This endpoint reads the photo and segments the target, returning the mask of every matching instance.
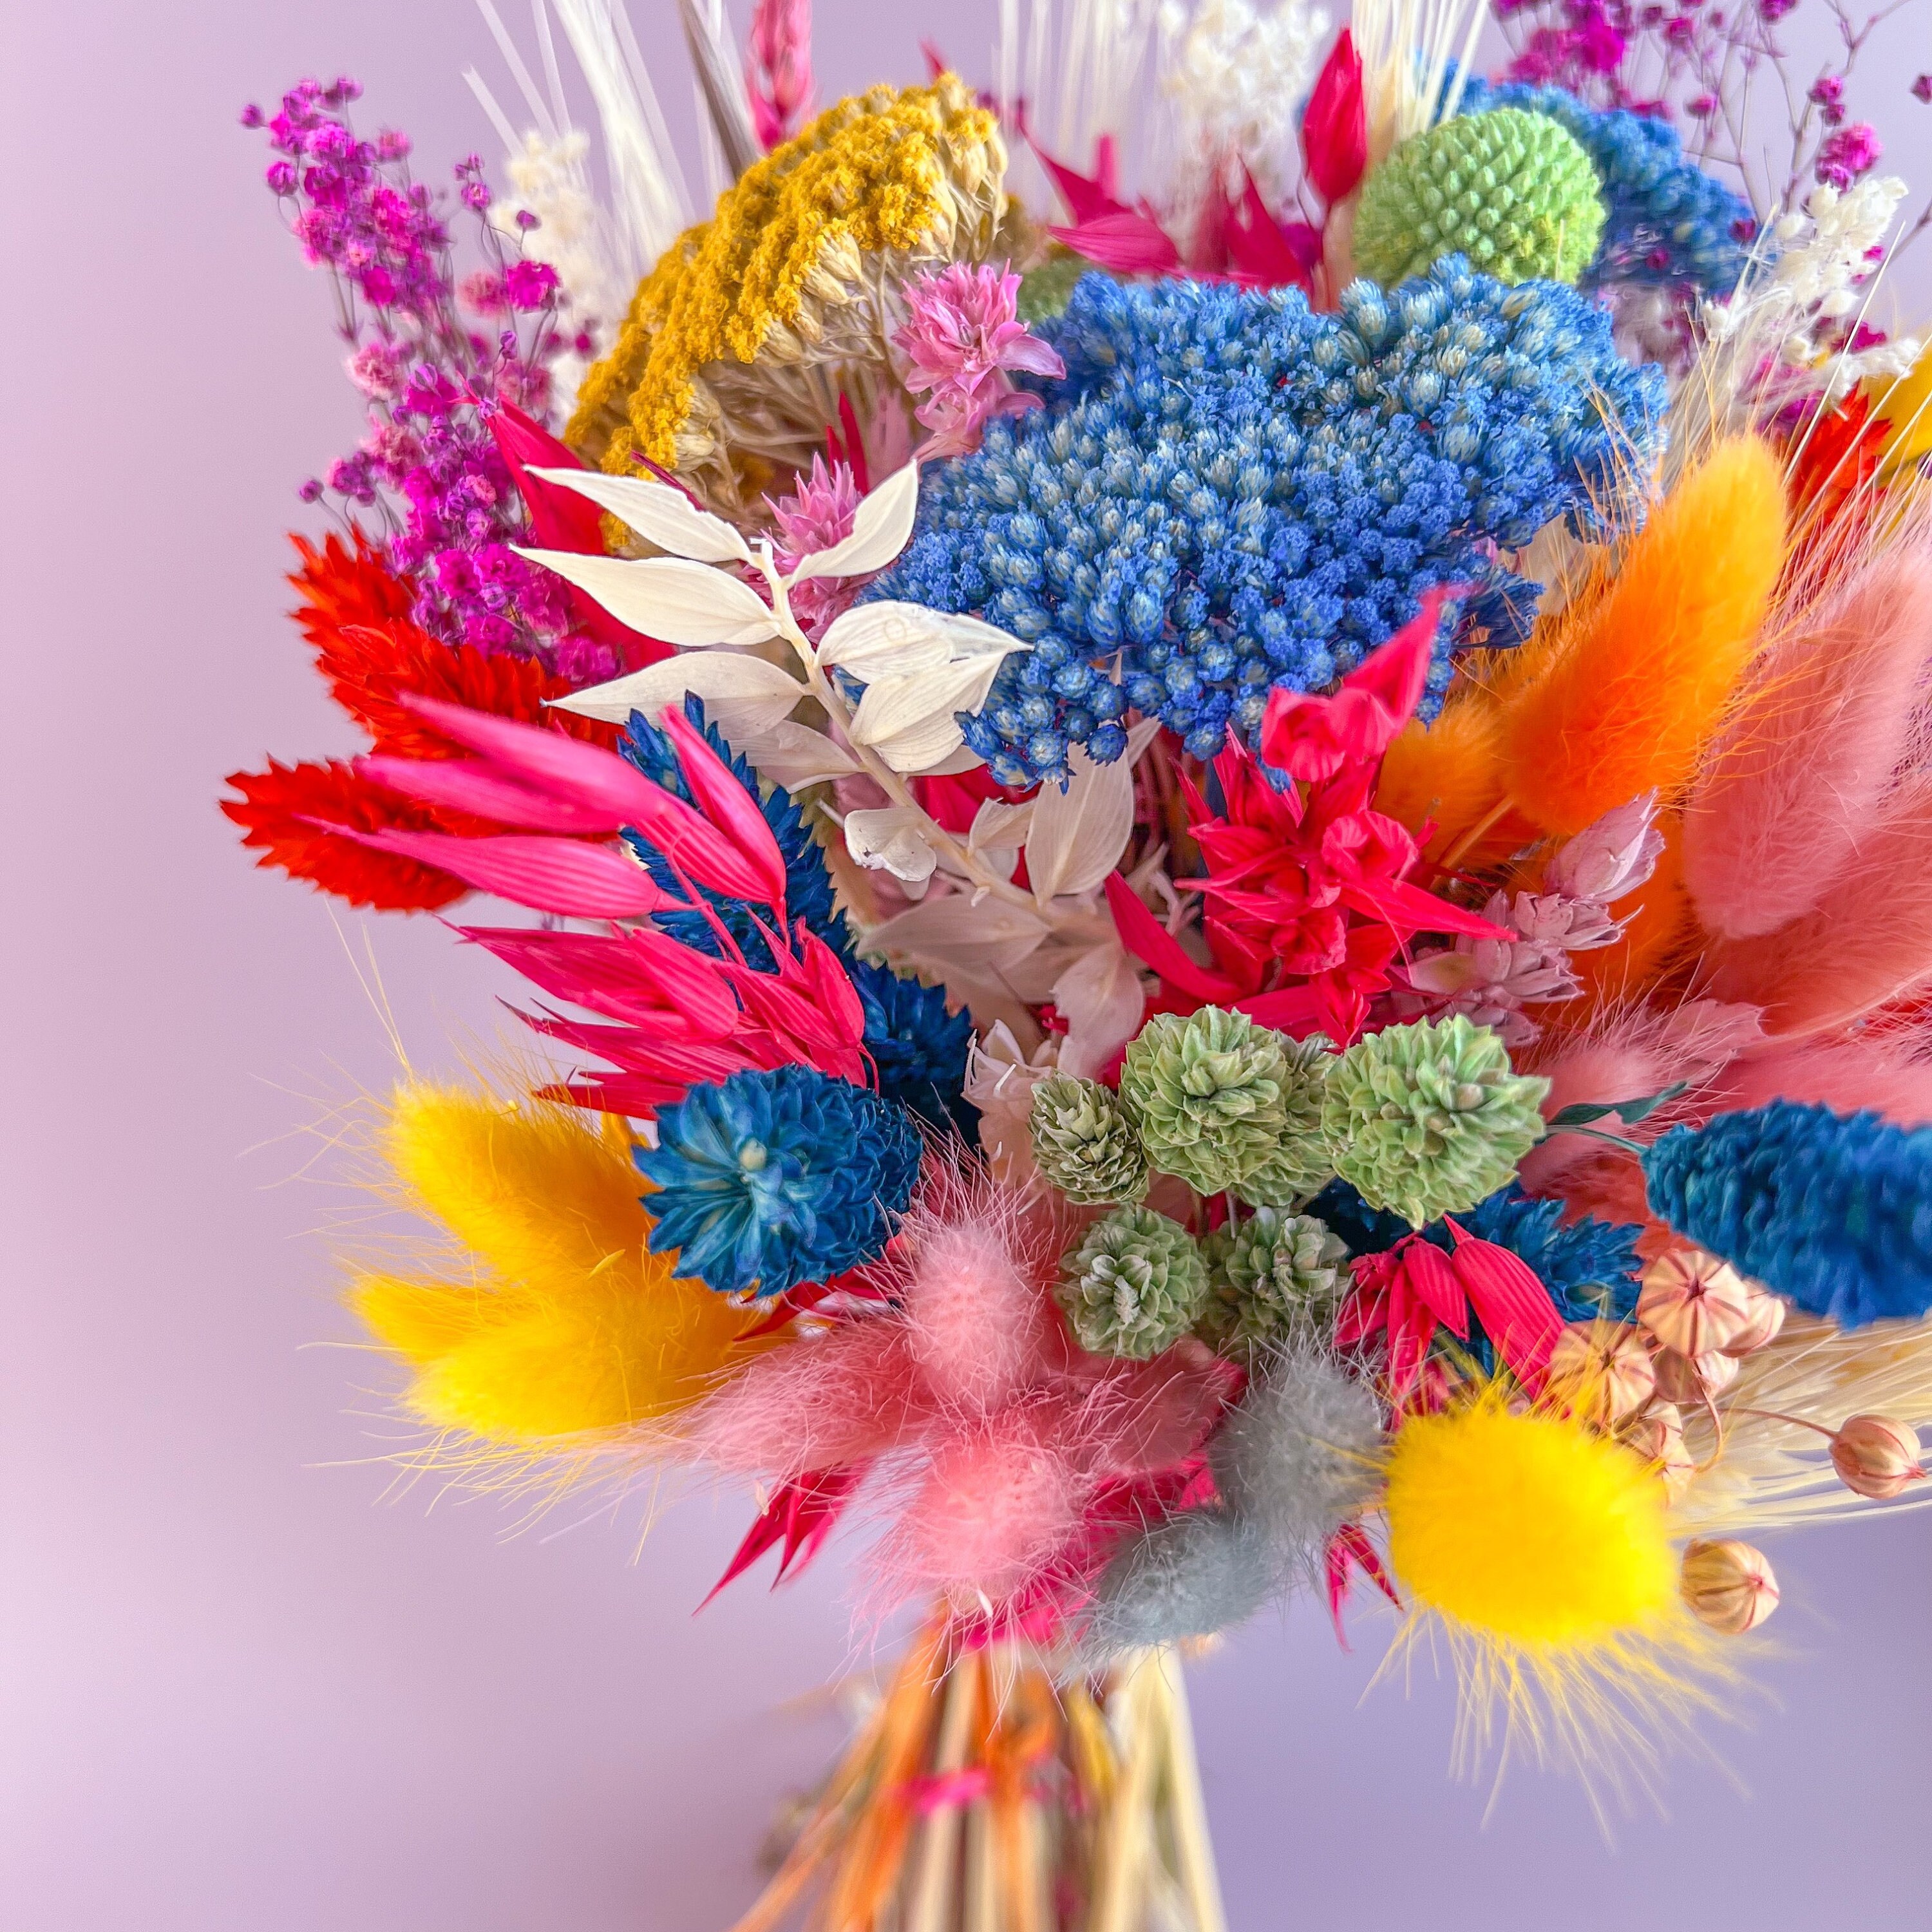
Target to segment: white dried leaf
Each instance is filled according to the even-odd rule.
[[[853,532],[829,550],[804,556],[785,580],[790,584],[812,578],[845,577],[877,572],[896,558],[910,538],[917,508],[919,476],[917,463],[908,463],[862,499],[856,510]]]
[[[618,518],[640,536],[673,556],[708,562],[751,562],[751,554],[740,532],[728,522],[694,506],[680,490],[652,478],[608,475],[586,469],[531,468],[530,473],[582,495]]]
[[[952,643],[956,658],[992,652],[1002,656],[1011,652],[1029,650],[1031,646],[1012,633],[969,615],[931,611],[930,615]]]
[[[938,776],[958,775],[980,767],[985,760],[963,742],[949,755],[932,764],[907,768],[907,776]]]
[[[1088,1078],[1097,1077],[1140,1029],[1146,999],[1137,968],[1116,941],[1094,945],[1059,975],[1052,989],[1053,1004],[1068,1025],[1058,1055],[1061,1070]]]
[[[1097,764],[1076,746],[1069,752],[1071,776],[1065,790],[1048,782],[1040,788],[1026,850],[1029,877],[1036,898],[1042,905],[1056,896],[1081,894],[1096,889],[1118,866],[1132,830],[1133,812],[1132,772],[1130,756],[1124,755],[1106,764]]]
[[[1024,844],[1029,830],[1036,801],[1030,799],[1016,802],[990,798],[980,803],[968,834],[968,849],[976,854],[1018,849]]]
[[[930,879],[937,863],[936,854],[926,840],[925,815],[904,806],[895,806],[880,808],[854,810],[846,815],[844,830],[848,852],[862,868],[886,871],[903,882],[920,884]]]
[[[713,566],[676,557],[636,560],[514,547],[518,554],[545,566],[584,590],[620,622],[644,634],[682,647],[752,644],[776,634],[772,613],[748,584]]]
[[[679,656],[555,701],[558,709],[623,724],[634,710],[654,720],[668,705],[681,703],[688,692],[704,700],[708,718],[729,737],[751,736],[771,732],[808,694],[803,685],[778,668],[757,658],[718,652],[701,652]]]
[[[860,605],[839,615],[828,628],[817,650],[816,658],[821,666],[839,665],[863,682],[886,676],[906,676],[943,667],[958,655],[936,614],[920,604],[887,600]]]
[[[921,771],[947,757],[964,742],[956,713],[974,710],[983,702],[1000,661],[989,656],[944,666],[914,676],[880,678],[868,685],[848,730],[854,743],[870,746],[897,772]]]
[[[794,722],[781,722],[768,731],[735,740],[735,748],[748,758],[761,775],[790,791],[857,772],[862,769],[850,754],[824,734]]]
[[[866,947],[895,958],[913,962],[946,976],[955,970],[1005,970],[1018,964],[1047,938],[1051,928],[1028,908],[989,899],[976,905],[970,896],[956,893],[932,900],[896,916],[866,934]]]

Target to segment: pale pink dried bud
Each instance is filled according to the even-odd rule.
[[[1696,1406],[1722,1391],[1738,1373],[1740,1365],[1737,1358],[1714,1350],[1693,1358],[1668,1348],[1658,1350],[1653,1361],[1657,1392],[1670,1402]]]
[[[1784,1300],[1756,1283],[1747,1281],[1748,1316],[1744,1328],[1723,1346],[1723,1353],[1736,1357],[1744,1357],[1773,1341],[1781,1331],[1789,1308]]]
[[[1730,1539],[1699,1540],[1689,1542],[1684,1552],[1680,1582],[1681,1595],[1693,1613],[1709,1628],[1729,1636],[1742,1634],[1765,1622],[1778,1606],[1779,1589],[1773,1569],[1761,1552],[1748,1544]]]
[[[1607,1428],[1642,1407],[1654,1394],[1655,1372],[1640,1334],[1628,1324],[1594,1320],[1568,1324],[1557,1336],[1547,1365],[1550,1394],[1578,1416]]]
[[[1626,1428],[1623,1438],[1634,1452],[1655,1465],[1670,1499],[1675,1501],[1695,1476],[1696,1466],[1684,1442],[1681,1412],[1676,1404],[1668,1401],[1658,1401]]]
[[[1727,1264],[1696,1249],[1668,1252],[1651,1262],[1644,1270],[1636,1310],[1637,1319],[1663,1347],[1690,1358],[1723,1348],[1744,1330],[1753,1314],[1749,1286]]]
[[[1832,1439],[1831,1460],[1840,1479],[1856,1495],[1882,1501],[1897,1496],[1912,1482],[1925,1478],[1927,1472],[1919,1461],[1921,1445],[1916,1432],[1906,1424],[1877,1414],[1858,1414],[1849,1419]]]
[[[1653,826],[1658,796],[1654,790],[1606,813],[1567,842],[1546,865],[1543,881],[1546,890],[1610,904],[1636,889],[1651,877],[1665,842]]]

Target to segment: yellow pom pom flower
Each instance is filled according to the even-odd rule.
[[[1624,1445],[1559,1412],[1516,1412],[1494,1398],[1408,1419],[1393,1444],[1385,1506],[1393,1566],[1416,1601],[1509,1643],[1540,1647],[1584,1644],[1647,1626],[1670,1611],[1676,1598],[1677,1563],[1666,1527],[1664,1490],[1650,1466]]]
[[[428,1279],[362,1271],[352,1283],[351,1300],[376,1338],[415,1370],[406,1403],[422,1421],[498,1444],[538,1447],[616,1430],[667,1415],[698,1399],[754,1352],[741,1338],[760,1318],[673,1271],[675,1258],[651,1255],[645,1244],[652,1224],[638,1199],[643,1189],[622,1131],[599,1132],[574,1110],[532,1100],[506,1105],[478,1091],[412,1082],[398,1090],[384,1121],[382,1150],[409,1205],[442,1223],[465,1253],[465,1276]]]
[[[1500,1732],[1505,1754],[1516,1747],[1617,1784],[1631,1773],[1648,1781],[1663,1738],[1681,1731],[1688,1712],[1712,1702],[1703,1678],[1729,1672],[1708,1635],[1684,1610],[1678,1590],[1680,1560],[1665,1486],[1656,1464],[1561,1406],[1531,1404],[1511,1383],[1477,1382],[1438,1412],[1406,1417],[1390,1442],[1384,1508],[1390,1567],[1410,1613],[1394,1656],[1426,1632],[1442,1635],[1456,1662],[1462,1694],[1457,1756],[1473,1769]]]
[[[620,474],[650,462],[674,467],[722,514],[746,514],[772,480],[810,462],[845,394],[863,422],[892,376],[882,347],[904,318],[898,285],[921,269],[1018,251],[1003,239],[1006,155],[996,119],[955,75],[941,74],[928,88],[878,88],[842,102],[752,166],[719,200],[713,219],[681,236],[640,287],[614,351],[590,372],[567,435],[587,458]]]

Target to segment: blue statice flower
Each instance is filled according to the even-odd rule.
[[[1886,1317],[1918,1318],[1932,1311],[1932,1128],[1901,1129],[1870,1111],[1841,1116],[1826,1106],[1778,1101],[1759,1108],[1720,1114],[1701,1129],[1680,1126],[1660,1137],[1642,1160],[1649,1198],[1655,1212],[1675,1230],[1810,1312],[1831,1317],[1849,1329]]]
[[[1465,1232],[1508,1250],[1525,1261],[1550,1290],[1566,1320],[1629,1319],[1634,1312],[1641,1265],[1636,1245],[1641,1228],[1586,1216],[1563,1225],[1560,1201],[1532,1198],[1513,1181],[1456,1219]],[[1412,1231],[1404,1218],[1373,1208],[1346,1182],[1336,1179],[1315,1198],[1305,1210],[1321,1218],[1341,1238],[1354,1256],[1384,1251]],[[1454,1250],[1448,1226],[1438,1220],[1422,1230],[1424,1238],[1446,1252]]]
[[[1660,372],[1632,368],[1617,356],[1608,320],[1574,290],[1534,282],[1507,288],[1453,256],[1390,293],[1360,281],[1344,292],[1340,315],[1313,315],[1298,291],[1252,291],[1185,280],[1127,286],[1097,274],[1082,279],[1061,320],[1042,327],[1068,365],[1065,380],[1037,385],[1046,407],[990,426],[976,454],[926,466],[914,540],[868,592],[984,616],[1031,645],[1004,666],[980,715],[962,720],[969,742],[1004,784],[1065,776],[1070,742],[1106,761],[1124,749],[1128,708],[1159,718],[1204,758],[1260,724],[1269,688],[1328,687],[1415,614],[1430,586],[1462,582],[1527,616],[1537,591],[1494,562],[1495,546],[1521,546],[1555,517],[1582,518],[1630,457],[1654,450],[1665,402]],[[1424,709],[1431,715],[1451,674],[1445,631]]]
[[[1678,130],[1662,118],[1589,106],[1564,88],[1522,83],[1493,84],[1472,78],[1466,88],[1460,110],[1466,113],[1510,106],[1547,116],[1564,127],[1588,154],[1601,178],[1607,220],[1597,256],[1581,280],[1586,290],[1618,282],[1685,284],[1720,298],[1730,293],[1743,269],[1755,222],[1748,204],[1684,153]]]
[[[701,700],[688,694],[686,712],[751,796],[758,799],[786,866],[788,911],[838,952],[866,1010],[865,1045],[877,1068],[880,1091],[937,1129],[957,1130],[970,1146],[976,1141],[977,1113],[962,1096],[972,1028],[968,1014],[948,1015],[944,992],[856,956],[852,937],[836,905],[823,851],[788,791],[775,784],[765,790],[748,764],[706,720]],[[687,803],[692,802],[673,747],[657,725],[634,711],[618,748],[646,776]],[[712,892],[708,901],[750,964],[768,970],[772,962],[753,908]],[[653,924],[685,945],[714,957],[722,950],[716,932],[702,914],[672,910],[653,915]],[[686,890],[663,856],[638,834],[628,830],[623,836],[658,885],[672,892]]]
[[[680,1271],[720,1291],[772,1295],[802,1282],[824,1281],[880,1255],[910,1198],[920,1164],[921,1142],[905,1110],[879,1095],[806,1066],[739,1072],[720,1083],[693,1087],[682,1100],[657,1114],[658,1147],[635,1150],[636,1165],[656,1190],[643,1198],[655,1222],[648,1243],[652,1252],[678,1252]]]

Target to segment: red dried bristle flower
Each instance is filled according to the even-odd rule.
[[[322,820],[365,832],[391,829],[476,835],[496,830],[484,820],[436,811],[370,784],[343,761],[283,766],[272,758],[266,772],[232,773],[226,782],[243,796],[221,801],[221,811],[244,830],[244,845],[259,850],[258,866],[280,868],[354,905],[382,910],[434,910],[455,902],[470,888],[448,873],[395,854],[370,850],[313,821]]]

